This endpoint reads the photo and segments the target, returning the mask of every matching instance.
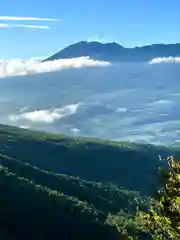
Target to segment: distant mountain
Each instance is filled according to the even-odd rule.
[[[170,57],[168,56],[176,57],[180,56],[180,43],[172,44],[156,44],[139,47],[130,48],[126,48],[122,46],[115,42],[109,43],[104,44],[99,42],[92,42],[83,41],[76,43],[69,46],[60,51],[53,55],[42,61],[50,61],[59,59],[78,58],[76,57],[88,56],[93,59],[107,61],[111,62],[134,61],[149,61],[154,58],[159,57]]]

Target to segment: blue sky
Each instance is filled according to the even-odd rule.
[[[26,1],[20,0],[0,0],[0,59],[21,58],[26,58],[38,56],[48,56],[60,50],[64,47],[72,43],[83,40],[116,41],[125,46],[129,46],[142,45],[154,43],[171,43],[180,42],[180,33],[179,29],[180,17],[179,13],[180,7],[180,0],[169,0],[35,0]],[[60,21],[54,21],[32,20],[28,21],[22,20],[10,20],[6,17],[25,17],[48,18],[58,19]],[[38,26],[45,26],[45,28],[35,28]],[[25,25],[31,25],[31,28],[24,26]]]

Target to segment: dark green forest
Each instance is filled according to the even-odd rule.
[[[152,239],[147,232],[140,231],[135,218],[137,207],[141,209],[146,209],[153,197],[154,191],[160,187],[155,180],[154,175],[154,171],[159,167],[167,167],[167,162],[159,159],[159,155],[165,157],[172,155],[176,157],[180,157],[180,148],[177,144],[168,148],[159,146],[147,145],[124,142],[114,142],[98,139],[80,138],[76,138],[26,130],[8,126],[0,125],[0,239],[35,239],[39,240],[44,239],[109,239],[113,240],[120,239],[119,232],[126,233],[137,236],[141,239]]]

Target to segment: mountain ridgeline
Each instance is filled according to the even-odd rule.
[[[49,57],[42,62],[51,61],[61,59],[65,59],[83,57],[89,57],[92,59],[111,62],[132,62],[136,61],[141,62],[146,62],[158,57],[180,57],[180,43],[172,44],[154,44],[140,47],[126,48],[115,42],[110,43],[90,42],[84,41],[79,42],[69,46]]]
[[[115,142],[84,138],[75,138],[20,129],[15,127],[0,125],[0,239],[4,240],[39,239],[37,240],[56,239],[87,239],[119,240],[119,233],[114,224],[114,217],[118,223],[118,229],[125,230],[140,237],[140,239],[149,239],[147,234],[139,233],[137,227],[134,217],[137,205],[142,208],[146,208],[153,191],[158,185],[154,185],[153,174],[154,169],[165,164],[163,161],[159,161],[158,155],[167,156],[169,155],[180,156],[180,147],[176,146],[169,148],[123,142]]]

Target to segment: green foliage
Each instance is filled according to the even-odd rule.
[[[135,213],[137,202],[141,202],[145,204],[147,200],[145,198],[141,198],[138,192],[132,191],[116,185],[112,184],[104,183],[89,181],[81,179],[78,177],[70,176],[63,174],[55,174],[52,172],[45,171],[26,163],[23,163],[15,159],[2,155],[0,155],[0,161],[3,166],[8,168],[10,171],[14,172],[19,176],[32,180],[37,184],[46,187],[62,192],[67,195],[75,197],[82,201],[84,201],[91,205],[93,204],[99,211],[105,214],[112,212],[116,213],[120,211],[120,208],[127,208],[131,205],[131,211]]]
[[[64,239],[93,239],[98,236],[106,239],[109,234],[113,237],[116,233],[115,229],[109,227],[105,224],[103,224],[101,217],[93,206],[79,200],[79,199],[72,196],[68,196],[60,192],[38,185],[27,179],[17,176],[6,168],[0,165],[0,230],[0,234],[4,235],[8,233],[10,239],[59,239],[59,235]]]
[[[114,240],[118,239],[131,240],[137,238],[128,237],[128,233],[133,236],[138,236],[143,240],[149,239],[146,227],[141,226],[135,217],[137,205],[143,209],[148,207],[151,197],[145,196],[151,193],[152,175],[154,168],[164,165],[164,162],[159,162],[158,155],[180,154],[178,148],[170,149],[163,147],[155,147],[151,145],[141,145],[124,142],[115,142],[84,138],[72,138],[60,135],[49,134],[19,129],[18,128],[0,125],[0,239],[40,239],[93,239]],[[168,219],[159,219],[165,224],[169,224]]]
[[[131,191],[116,184],[105,182],[98,182],[95,175],[96,182],[83,179],[77,176],[86,172],[85,177],[88,172],[87,165],[91,164],[91,171],[95,168],[99,169],[97,173],[103,172],[104,178],[106,177],[105,172],[102,168],[103,165],[96,160],[92,165],[90,161],[97,155],[104,157],[103,151],[106,151],[106,163],[108,172],[111,161],[110,153],[114,154],[114,158],[118,159],[117,152],[118,146],[112,148],[108,143],[98,143],[88,140],[81,140],[81,144],[75,139],[67,138],[63,136],[52,136],[47,134],[26,131],[11,127],[4,127],[0,126],[0,141],[1,145],[0,156],[0,214],[1,218],[0,227],[0,235],[1,239],[59,239],[60,236],[65,239],[120,239],[116,227],[106,221],[108,217],[109,213],[117,214],[120,210],[128,208],[129,214],[129,219],[135,212],[137,201],[146,201],[135,191]],[[76,170],[72,176],[60,173],[62,168]]]
[[[84,138],[72,138],[61,135],[50,134],[26,130],[8,126],[0,125],[0,153],[15,159],[23,163],[27,163],[49,172],[59,173],[74,176],[79,176],[80,178],[103,183],[108,183],[107,182],[122,186],[133,191],[140,191],[141,194],[145,196],[151,194],[151,188],[153,183],[152,176],[153,170],[164,163],[158,160],[158,155],[166,156],[170,154],[180,154],[176,149],[176,153],[171,149],[163,147],[157,147],[150,145],[146,145],[123,142],[116,142]]]
[[[137,222],[142,231],[147,231],[152,237],[152,239],[157,240],[169,239],[176,240],[180,239],[180,162],[171,157],[166,160],[168,160],[168,171],[162,170],[164,169],[159,169],[161,184],[162,182],[163,188],[158,193],[155,199],[150,202],[149,210],[145,212],[141,211],[137,212]]]

